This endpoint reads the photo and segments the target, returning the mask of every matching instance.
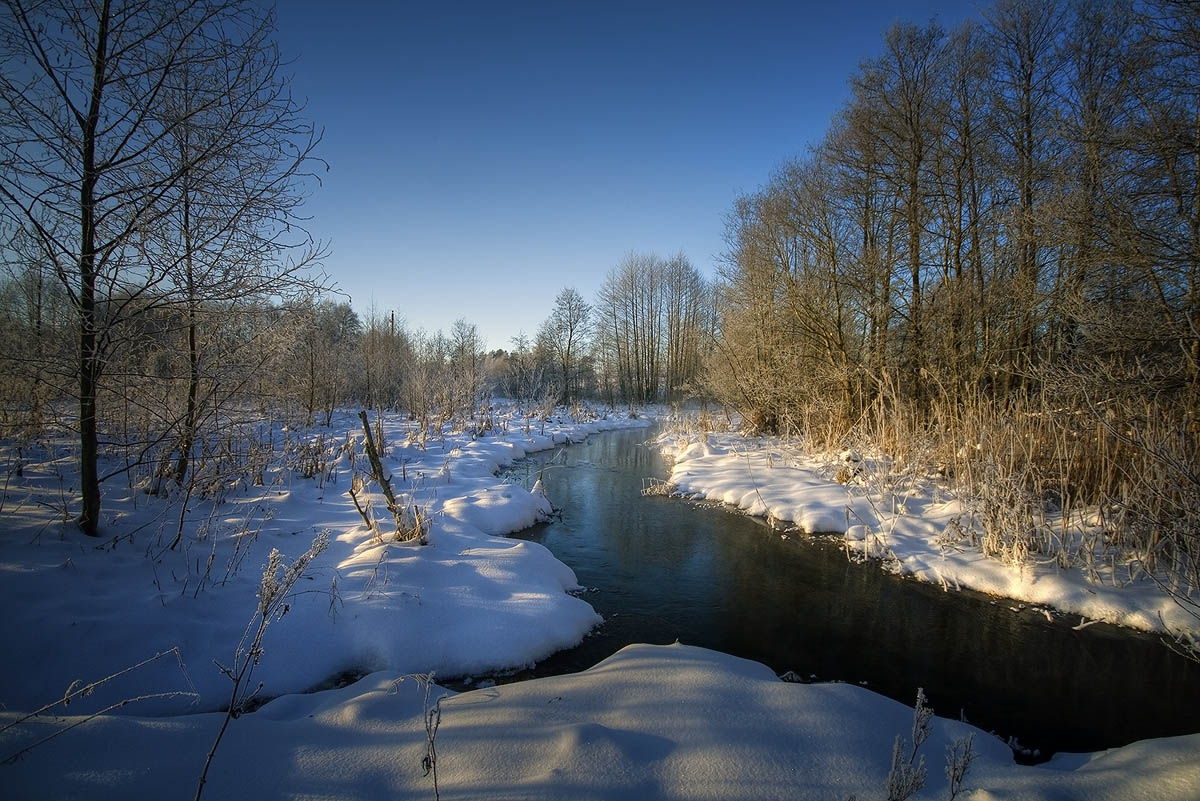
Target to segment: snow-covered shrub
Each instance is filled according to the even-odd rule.
[[[416,542],[423,545],[427,543],[427,537],[432,525],[431,517],[426,507],[418,504],[411,495],[405,495],[400,506],[400,512],[397,518],[397,529],[393,539],[398,542]]]
[[[985,477],[974,485],[970,503],[974,510],[976,523],[982,528],[981,544],[984,555],[1015,566],[1023,565],[1031,554],[1038,550],[1036,533],[1038,526],[1035,504],[1028,491],[1021,484],[1018,478],[1005,474],[991,464],[985,472]]]
[[[931,722],[935,712],[929,705],[922,689],[918,687],[910,739],[906,740],[903,735],[897,735],[894,742],[890,766],[885,788],[887,801],[905,801],[920,792],[924,787],[927,775],[924,755],[919,753],[922,746],[932,734]],[[964,788],[964,782],[974,759],[973,734],[970,733],[947,746],[945,758],[945,773],[948,783],[948,799],[955,801]]]
[[[677,486],[668,481],[652,477],[643,479],[643,484],[641,492],[641,496],[669,496],[673,494],[677,491]]]
[[[326,474],[332,455],[327,445],[324,433],[320,433],[316,438],[299,438],[294,444],[291,451],[287,455],[289,469],[299,474],[302,478],[309,479],[321,477]]]
[[[362,446],[369,463],[369,476],[380,489],[395,524],[394,540],[400,542],[414,541],[424,545],[432,522],[426,508],[418,503],[411,494],[402,493],[398,497],[392,485],[391,478],[384,469],[377,443],[382,430],[377,417],[374,434],[365,410],[359,413],[363,431]],[[356,508],[368,529],[376,532],[376,539],[382,539],[375,521],[370,501],[366,496],[367,477],[358,473],[355,450],[353,444],[348,452],[352,475],[349,493]],[[444,467],[448,472],[449,454]]]

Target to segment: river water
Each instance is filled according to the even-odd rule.
[[[1048,621],[1042,613],[1014,602],[968,591],[944,592],[939,587],[884,573],[878,563],[853,564],[835,540],[781,535],[756,520],[716,504],[640,495],[643,478],[666,478],[669,471],[643,429],[597,434],[584,443],[535,455],[510,469],[508,479],[529,486],[540,475],[561,518],[514,535],[544,544],[575,571],[586,599],[606,621],[577,648],[557,654],[529,670],[506,677],[506,681],[584,670],[631,642],[682,643],[715,649],[765,663],[778,673],[791,670],[806,680],[854,682],[911,705],[920,686],[939,715],[964,719],[1047,756],[1056,751],[1095,751],[1144,738],[1200,732],[1200,667],[1168,650],[1156,637],[1098,623],[1075,632],[1076,617]]]

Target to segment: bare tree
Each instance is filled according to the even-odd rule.
[[[259,344],[258,337],[231,338],[212,334],[267,296],[282,304],[303,301],[323,288],[322,280],[307,269],[324,254],[295,224],[297,210],[304,198],[301,182],[317,140],[313,126],[302,118],[302,107],[293,101],[280,74],[280,54],[270,39],[273,29],[272,16],[239,13],[226,21],[223,37],[208,60],[198,65],[184,61],[168,79],[162,99],[163,162],[180,175],[178,185],[164,197],[164,215],[139,246],[145,260],[167,263],[169,301],[180,305],[187,339],[186,401],[178,425],[174,479],[183,484],[201,415],[209,417],[238,393],[238,382],[204,373],[215,364],[233,367],[241,360],[237,351]]]
[[[538,341],[553,357],[558,367],[561,383],[560,403],[569,403],[577,397],[581,360],[585,352],[585,344],[591,331],[591,307],[573,287],[563,288],[556,298],[554,308],[539,330]]]
[[[884,151],[874,131],[875,113],[866,98],[857,97],[844,111],[822,145],[832,177],[834,193],[830,200],[841,205],[843,214],[858,239],[856,256],[857,268],[850,277],[856,286],[862,318],[862,334],[866,349],[864,364],[869,374],[881,375],[888,361],[894,310],[893,287],[900,237],[898,208],[899,200],[892,182],[884,177],[888,170]]]
[[[1195,78],[1200,67],[1200,9],[1193,3],[1170,0],[1157,0],[1138,7],[1136,42],[1125,50],[1125,70],[1136,102],[1120,148],[1125,164],[1119,183],[1106,192],[1106,231],[1116,252],[1114,260],[1136,274],[1142,301],[1152,310],[1142,326],[1131,329],[1123,325],[1122,338],[1131,344],[1138,339],[1170,354],[1169,361],[1189,388],[1185,399],[1194,436],[1200,438],[1200,122],[1200,82]],[[1128,198],[1129,204],[1113,202]]]
[[[677,399],[697,388],[701,360],[711,340],[705,333],[712,318],[712,300],[708,285],[682,252],[665,261],[653,253],[629,253],[608,273],[599,293],[594,311],[594,353],[601,383],[628,403],[644,403],[667,399]]]
[[[944,33],[940,27],[932,23],[923,29],[909,24],[896,24],[885,34],[885,55],[867,64],[854,82],[855,95],[876,111],[874,128],[879,150],[885,153],[890,169],[886,174],[893,183],[905,231],[905,259],[908,267],[909,289],[907,308],[907,362],[910,385],[918,399],[922,395],[925,337],[923,314],[922,282],[927,257],[925,231],[929,214],[928,176],[943,111],[939,90],[939,59]]]
[[[450,373],[452,381],[453,414],[461,413],[464,419],[471,418],[483,403],[488,390],[485,379],[483,343],[476,325],[460,318],[453,325],[449,339],[450,357]]]
[[[703,278],[682,252],[666,262],[663,268],[664,278],[665,331],[663,339],[666,352],[664,363],[664,394],[667,400],[679,400],[689,391],[694,391],[705,346],[703,327],[708,299],[708,288]]]
[[[8,222],[25,233],[66,290],[76,316],[82,511],[78,522],[83,532],[96,536],[100,524],[99,401],[107,358],[121,346],[130,322],[166,304],[179,304],[196,314],[207,271],[231,255],[237,277],[221,300],[271,288],[294,267],[264,271],[263,266],[293,243],[285,240],[298,200],[298,184],[317,138],[277,75],[278,56],[269,42],[270,18],[248,0],[193,0],[165,3],[149,0],[50,0],[38,3],[7,0],[0,22],[4,59],[0,76],[0,162],[0,192]],[[200,345],[189,345],[189,410],[184,409],[180,452],[195,425]],[[205,191],[215,179],[226,183],[227,201]],[[159,234],[164,228],[176,232],[173,243]],[[189,322],[189,341],[197,331]]]
[[[398,319],[394,311],[381,315],[372,304],[365,316],[363,335],[359,338],[357,360],[362,372],[356,378],[352,391],[368,406],[377,410],[396,409],[403,405],[404,388],[413,372],[416,355],[413,338],[402,318]]]
[[[1011,209],[1011,235],[1006,239],[1012,267],[1010,303],[1014,306],[1009,375],[1017,379],[1033,361],[1035,338],[1043,318],[1040,283],[1049,255],[1044,230],[1043,195],[1047,193],[1057,139],[1053,134],[1053,103],[1056,83],[1062,70],[1057,39],[1065,23],[1064,9],[1058,0],[1001,0],[987,13],[990,47],[996,59],[990,80],[994,88],[992,106],[999,140],[1001,173],[1017,202]]]
[[[935,205],[937,218],[933,232],[940,242],[941,304],[949,336],[938,339],[946,352],[941,356],[949,369],[943,371],[948,388],[957,396],[968,382],[977,384],[985,372],[990,352],[989,276],[984,254],[985,231],[989,224],[990,201],[989,182],[993,133],[989,120],[986,90],[991,62],[982,27],[972,22],[952,32],[944,46],[942,60],[945,105],[942,131],[935,142]]]
[[[509,390],[518,404],[518,409],[525,414],[530,414],[533,408],[543,391],[545,380],[545,365],[539,360],[527,335],[522,331],[511,340],[512,348],[507,360]]]

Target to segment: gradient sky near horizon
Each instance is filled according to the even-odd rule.
[[[325,267],[359,312],[395,310],[413,328],[448,330],[458,317],[476,323],[491,348],[507,347],[520,329],[532,336],[563,286],[574,286],[590,300],[612,266],[631,250],[671,255],[682,250],[702,273],[712,276],[723,251],[724,218],[738,195],[761,187],[774,167],[819,141],[848,97],[848,79],[860,63],[881,53],[884,30],[898,20],[924,23],[934,18],[947,29],[980,16],[977,3],[943,0],[889,2],[398,2],[277,0],[278,40],[293,77],[293,93],[308,100],[308,114],[325,132],[318,154],[330,164],[305,207],[312,235],[332,245]]]

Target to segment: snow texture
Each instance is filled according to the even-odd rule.
[[[441,798],[583,800],[595,799],[818,800],[882,797],[894,737],[911,732],[912,709],[850,684],[785,684],[760,664],[694,647],[634,645],[582,673],[446,695],[436,741]],[[390,672],[373,674],[347,688],[278,699],[232,723],[207,779],[206,798],[304,799],[432,799],[432,780],[419,769],[425,753],[424,697],[417,683]],[[189,797],[221,716],[201,713],[167,719],[106,716],[35,749],[14,765],[0,766],[7,798],[95,799]],[[1006,745],[965,723],[934,717],[931,737],[922,749],[929,765],[927,787],[917,798],[945,798],[942,756],[951,742],[974,731],[976,759],[967,778],[968,800],[1191,801],[1200,787],[1200,735],[1145,741],[1096,755],[1063,755],[1040,767],[1016,766]],[[0,746],[9,751],[30,735],[0,734]]]

